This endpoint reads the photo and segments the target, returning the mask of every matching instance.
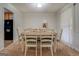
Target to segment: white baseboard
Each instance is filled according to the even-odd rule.
[[[62,40],[60,41],[62,42],[69,47],[79,52],[79,49],[75,47],[74,47],[70,44],[69,43]]]
[[[79,52],[79,49],[75,47],[70,47],[73,49]]]

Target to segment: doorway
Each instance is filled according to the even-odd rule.
[[[9,45],[13,42],[13,12],[12,12],[9,10],[5,8],[4,9],[4,47],[5,47]]]

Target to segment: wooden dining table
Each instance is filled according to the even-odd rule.
[[[27,37],[28,36],[37,36],[37,41],[38,39],[40,43],[41,36],[43,35],[47,36],[45,35],[49,36],[52,36],[53,38],[53,40],[51,41],[55,42],[57,34],[56,32],[48,30],[43,30],[45,29],[41,30],[43,29],[36,29],[38,30],[34,29],[32,30],[24,31],[23,30],[22,35]],[[26,39],[22,40],[25,41],[25,40]]]
[[[30,30],[26,31],[28,30],[22,32],[23,35],[57,35],[57,33],[53,31],[47,30],[45,30],[45,31],[41,29],[42,30],[38,29],[36,30]]]
[[[39,39],[41,35],[44,35],[53,36],[53,41],[55,41],[57,36],[57,33],[53,31],[49,30],[41,29],[33,29],[29,30],[27,32],[27,30],[22,32],[21,35],[24,36],[37,36]]]

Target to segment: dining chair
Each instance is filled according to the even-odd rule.
[[[57,41],[61,41],[61,37],[62,37],[63,30],[61,29],[57,36]]]
[[[41,35],[40,39],[41,37],[40,42],[40,55],[42,56],[43,51],[42,50],[43,46],[44,47],[50,48],[50,50],[53,57],[53,35],[47,35],[43,33],[45,35]]]
[[[25,35],[25,55],[26,57],[27,53],[29,47],[33,47],[36,48],[36,57],[37,55],[37,36],[33,35]]]
[[[18,45],[18,50],[21,48],[22,53],[24,50],[24,35],[21,33],[20,28],[15,29],[17,30],[18,42],[17,42],[19,46]]]
[[[54,52],[56,52],[59,46],[59,43],[61,42],[62,32],[64,31],[61,29],[59,33],[57,33],[56,37],[55,37],[55,41],[54,44],[56,44],[54,45],[55,47],[54,47]],[[56,45],[56,46],[55,45]]]

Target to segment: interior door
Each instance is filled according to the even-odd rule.
[[[7,10],[4,12],[4,40],[13,40],[13,13],[11,11]]]

